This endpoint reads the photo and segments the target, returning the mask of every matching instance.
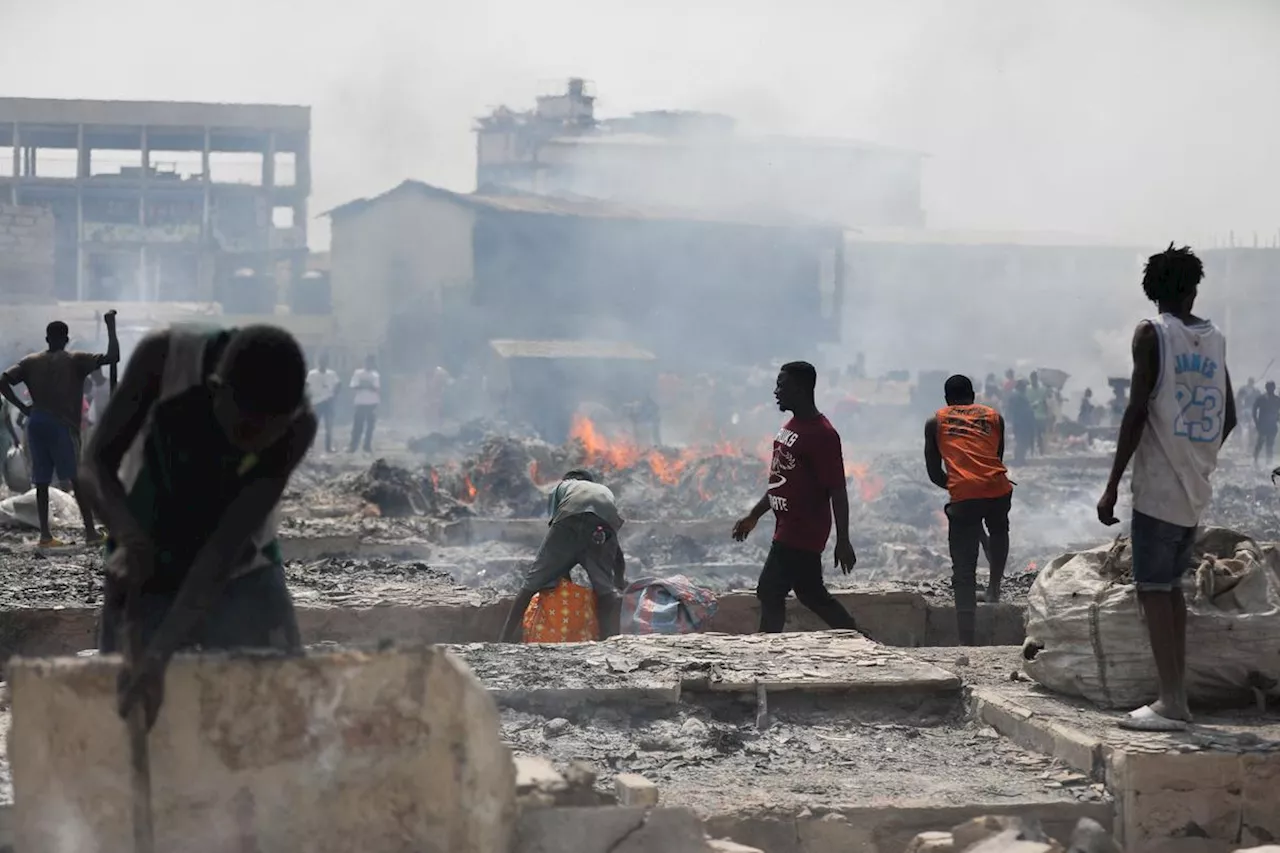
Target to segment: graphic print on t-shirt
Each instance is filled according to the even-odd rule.
[[[768,499],[776,520],[774,540],[802,550],[817,552],[823,551],[830,532],[832,518],[830,500],[831,490],[844,484],[843,466],[839,436],[826,418],[820,415],[812,418],[791,418],[775,436],[769,474]]]
[[[783,427],[775,438],[774,451],[770,466],[768,490],[772,491],[786,485],[788,478],[785,472],[793,471],[797,466],[797,460],[788,448],[794,445],[798,437],[793,431]],[[771,509],[775,512],[788,512],[788,498],[770,493],[769,498]]]

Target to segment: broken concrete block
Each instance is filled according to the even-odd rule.
[[[650,809],[605,806],[594,808],[568,808],[538,809],[523,813],[518,820],[513,853],[652,853],[707,853],[707,843],[701,822],[691,812],[681,809]]]
[[[515,770],[501,738],[495,703],[458,660],[431,646],[370,652],[346,651],[295,657],[252,655],[178,656],[167,669],[165,705],[149,738],[156,850],[252,849],[260,853],[365,851],[369,853],[507,853],[515,819]],[[122,662],[115,655],[80,659],[14,660],[9,667],[14,717],[9,749],[15,788],[14,825],[17,850],[133,851],[128,736],[116,711],[115,686]]]
[[[977,844],[965,849],[965,853],[1062,853],[1063,848],[1055,842],[1031,841],[1019,838],[1019,830],[1012,829],[988,837]]]
[[[711,853],[765,853],[758,848],[750,847],[725,839],[713,839],[707,842],[707,850]]]
[[[1280,839],[1280,754],[1273,752],[1260,753],[1247,753],[1241,757],[1243,782],[1242,797],[1242,821],[1240,839],[1242,844],[1261,844]]]
[[[1068,853],[1122,853],[1121,849],[1108,832],[1097,822],[1089,818],[1081,818],[1073,830],[1068,846]]]
[[[952,833],[956,851],[965,851],[990,837],[1004,833],[1013,833],[1012,837],[1018,840],[1046,843],[1051,842],[1036,820],[1005,816],[984,816],[975,818],[953,828]]]
[[[557,805],[557,799],[568,790],[568,782],[546,758],[530,756],[519,756],[514,759],[517,798],[520,808],[547,807]]]
[[[955,853],[954,836],[949,832],[941,832],[933,831],[920,833],[914,837],[907,847],[905,853]]]
[[[657,785],[638,774],[627,773],[618,775],[615,780],[615,787],[619,806],[652,807],[658,805],[659,793]]]
[[[796,817],[796,831],[799,844],[797,849],[809,851],[846,851],[875,850],[877,845],[874,830],[861,822],[853,823],[844,815],[838,812],[831,812],[815,818],[805,808]]]

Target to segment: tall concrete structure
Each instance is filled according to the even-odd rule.
[[[704,112],[661,110],[605,119],[597,118],[595,97],[586,81],[574,78],[563,92],[538,96],[534,110],[516,111],[502,106],[477,120],[477,189],[484,193],[528,193],[566,197],[580,196],[625,204],[680,208],[719,216],[800,217],[852,226],[920,227],[925,224],[921,187],[923,155],[918,152],[853,140],[751,135],[738,130],[732,117]]]
[[[0,98],[0,203],[48,208],[55,219],[54,291],[61,300],[222,301],[231,313],[270,313],[277,302],[276,280],[296,281],[306,272],[306,225],[310,178],[310,108],[288,106]]]

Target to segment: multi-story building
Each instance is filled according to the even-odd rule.
[[[54,297],[60,300],[107,301],[222,302],[228,314],[270,314],[284,298],[276,282],[298,282],[307,271],[307,201],[310,189],[310,108],[289,106],[0,98],[0,204],[48,209],[54,217]]]
[[[482,192],[520,192],[563,197],[580,196],[619,203],[681,208],[718,216],[793,217],[852,226],[921,227],[924,223],[921,192],[922,153],[852,140],[750,135],[738,131],[732,117],[692,111],[654,111],[601,120],[595,116],[595,98],[584,80],[571,79],[565,92],[540,96],[531,112],[500,107],[477,121],[477,189]]]

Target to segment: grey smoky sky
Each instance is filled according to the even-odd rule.
[[[901,2],[738,0],[525,0],[306,2],[298,0],[0,0],[0,93],[18,96],[287,102],[314,106],[314,212],[414,177],[465,191],[473,185],[471,118],[502,102],[523,109],[541,88],[574,74],[594,81],[605,116],[658,107],[731,112],[748,130],[874,140],[927,151],[925,207],[934,227],[1066,231],[1097,235],[1208,240],[1211,235],[1274,235],[1280,226],[1280,134],[1274,92],[1280,80],[1280,2],[1269,0],[908,0]]]

